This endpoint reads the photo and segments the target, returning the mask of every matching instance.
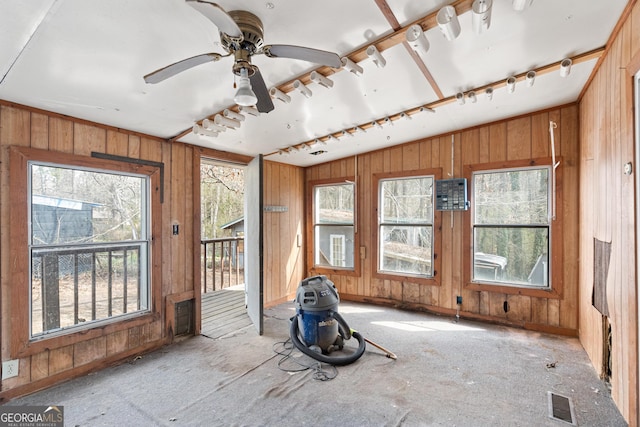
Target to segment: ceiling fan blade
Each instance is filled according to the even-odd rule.
[[[201,13],[216,25],[219,31],[235,39],[242,40],[243,36],[242,32],[237,24],[229,14],[221,7],[215,3],[203,0],[187,0],[188,4]]]
[[[267,45],[262,48],[264,54],[269,57],[281,57],[293,59],[297,59],[328,66],[335,68],[340,68],[342,64],[340,58],[336,53],[310,48],[291,45]]]
[[[252,88],[258,99],[256,106],[259,112],[264,113],[268,113],[274,109],[274,105],[271,98],[263,78],[258,68],[254,67],[255,73],[250,77],[250,81]]]
[[[158,83],[181,72],[191,68],[208,62],[217,61],[223,56],[216,53],[206,53],[182,60],[167,66],[154,71],[144,76],[145,83]]]

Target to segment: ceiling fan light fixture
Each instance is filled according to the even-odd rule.
[[[242,106],[252,106],[256,105],[257,101],[257,97],[253,91],[251,85],[248,75],[248,72],[246,68],[240,68],[240,77],[238,83],[238,90],[234,97],[234,101],[237,105]]]
[[[366,50],[366,54],[372,59],[375,65],[379,68],[384,68],[386,65],[386,61],[379,51],[378,50],[374,45],[370,45]]]
[[[355,75],[359,76],[363,74],[363,68],[353,61],[346,57],[342,57],[344,58],[341,58],[342,67]]]
[[[512,0],[512,6],[515,11],[522,11],[531,6],[533,0]]]
[[[409,27],[406,32],[405,35],[406,40],[412,48],[416,51],[421,51],[424,53],[428,52],[430,46],[422,28],[419,24],[414,24]]]
[[[436,20],[439,27],[442,33],[447,40],[451,41],[458,37],[461,31],[460,24],[454,7],[449,5],[444,7],[439,10],[436,16]]]
[[[303,95],[307,98],[310,98],[312,95],[312,91],[305,86],[300,80],[296,79],[293,83],[293,87],[297,90]]]
[[[277,99],[284,103],[288,103],[287,104],[291,102],[291,97],[278,89],[276,87],[272,87],[269,91],[270,96],[275,99]]]
[[[560,66],[560,76],[563,77],[567,77],[570,73],[571,68],[572,64],[572,60],[568,58],[566,58],[561,61]]]
[[[476,34],[480,34],[485,31],[489,29],[491,21],[492,0],[474,0],[472,4],[472,25],[473,29]]]

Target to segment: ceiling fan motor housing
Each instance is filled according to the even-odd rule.
[[[241,10],[234,10],[227,13],[237,24],[243,35],[243,40],[239,42],[226,36],[223,32],[221,38],[223,45],[228,51],[233,52],[235,59],[233,70],[234,74],[239,75],[242,68],[246,68],[250,77],[255,73],[255,69],[251,62],[250,57],[263,46],[264,42],[263,35],[263,25],[260,19],[255,15],[249,12]]]

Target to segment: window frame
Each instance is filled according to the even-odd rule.
[[[426,169],[381,173],[373,174],[372,187],[372,199],[374,203],[374,207],[372,211],[371,224],[373,235],[373,239],[371,243],[373,253],[371,258],[372,266],[372,276],[376,278],[386,280],[403,281],[425,285],[440,286],[441,256],[440,258],[442,236],[441,229],[441,212],[435,209],[435,182],[441,178],[441,168],[433,168],[431,169]],[[432,237],[432,276],[429,277],[406,273],[387,271],[380,269],[380,230],[382,225],[381,220],[381,203],[380,182],[388,180],[415,178],[429,176],[433,178],[433,202]]]
[[[307,260],[311,274],[334,274],[350,276],[360,276],[360,244],[358,228],[358,187],[354,176],[343,177],[308,181],[307,186],[307,205],[309,208],[307,211],[307,223],[311,225],[307,228],[307,242],[309,242],[307,250]],[[333,267],[316,264],[316,224],[315,220],[316,202],[315,196],[317,187],[324,186],[339,185],[352,184],[354,201],[353,223],[354,235],[353,267]]]
[[[11,290],[12,307],[18,307],[9,314],[13,326],[10,341],[10,354],[12,358],[24,357],[44,351],[88,340],[140,325],[150,324],[161,319],[161,262],[160,258],[161,244],[160,168],[136,163],[120,162],[111,160],[23,147],[11,146],[10,151],[9,179],[10,185],[10,198],[14,207],[11,211],[10,218],[12,225],[10,235],[10,250],[12,254],[24,254],[24,256],[16,256],[10,271],[12,281]],[[148,177],[149,181],[147,214],[148,213],[148,237],[150,241],[148,248],[147,271],[148,279],[148,310],[89,323],[80,327],[74,327],[60,331],[31,337],[31,302],[30,298],[31,268],[29,224],[29,175],[31,162],[75,169],[95,170]]]
[[[465,289],[476,291],[489,291],[495,293],[514,294],[545,298],[551,298],[558,299],[562,297],[563,283],[562,264],[563,260],[562,229],[563,216],[562,191],[562,166],[556,169],[555,191],[551,188],[553,168],[551,158],[538,158],[533,159],[470,165],[465,165],[465,176],[470,184],[469,196],[470,208],[465,214],[465,226],[463,234],[463,241],[468,245],[463,255]],[[474,242],[474,225],[475,207],[473,174],[479,172],[496,172],[522,170],[550,167],[549,178],[549,209],[552,209],[553,197],[556,197],[556,219],[550,221],[549,226],[549,288],[526,286],[515,283],[504,283],[479,280],[473,280]],[[560,157],[556,157],[556,161],[561,161]]]

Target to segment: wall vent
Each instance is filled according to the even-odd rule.
[[[574,410],[572,402],[570,398],[548,391],[548,405],[549,417],[556,420],[562,421],[570,425],[577,426]]]
[[[175,305],[175,336],[185,335],[194,333],[195,326],[194,317],[194,299],[178,302]]]

